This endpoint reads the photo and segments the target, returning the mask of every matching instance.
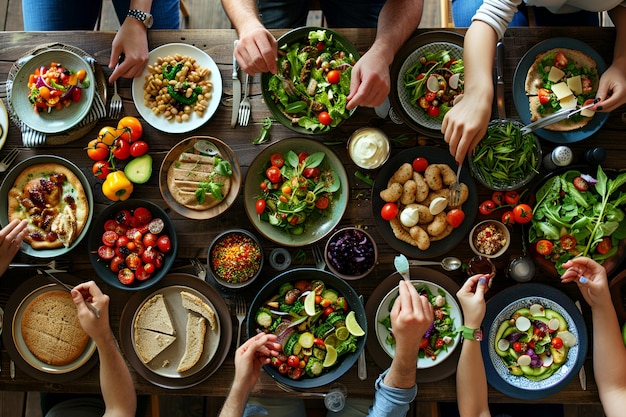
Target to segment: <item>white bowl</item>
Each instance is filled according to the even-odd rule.
[[[469,235],[469,244],[473,252],[477,255],[481,255],[490,258],[496,258],[504,254],[507,250],[510,244],[510,232],[506,226],[502,222],[495,220],[484,220],[475,225],[472,229]],[[488,225],[493,225],[502,236],[505,241],[500,249],[494,252],[489,250],[488,253],[483,252],[476,243],[476,235],[481,229]]]

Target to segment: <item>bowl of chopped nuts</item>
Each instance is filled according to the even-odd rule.
[[[507,250],[510,244],[510,233],[508,229],[503,223],[496,220],[484,220],[473,227],[469,235],[469,243],[472,250],[476,255],[481,255],[490,258],[496,258],[504,254]]]

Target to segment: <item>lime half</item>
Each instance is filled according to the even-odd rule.
[[[345,321],[346,325],[347,328],[350,333],[351,334],[358,337],[361,336],[366,335],[364,331],[360,326],[356,319],[355,313],[354,311],[350,311],[347,316]]]

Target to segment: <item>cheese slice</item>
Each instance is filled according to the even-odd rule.
[[[552,90],[555,94],[557,99],[560,100],[573,94],[571,89],[569,88],[565,82],[560,82],[562,83],[555,84],[552,86]]]
[[[560,100],[560,104],[561,108],[566,109],[575,109],[577,106],[577,100],[575,96],[574,95],[570,95]]]
[[[582,84],[580,75],[576,75],[576,76],[566,79],[566,82],[568,86],[574,94],[578,95],[582,94]]]
[[[548,78],[549,81],[553,83],[557,82],[566,74],[562,70],[554,66],[552,66],[549,73]]]

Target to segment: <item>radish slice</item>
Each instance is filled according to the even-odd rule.
[[[510,342],[506,339],[502,339],[498,340],[498,344],[497,345],[499,350],[504,351],[508,350],[510,346]]]
[[[426,85],[427,89],[431,92],[436,92],[439,90],[439,86],[438,77],[434,75],[430,75],[427,81]]]
[[[517,360],[518,364],[521,366],[529,366],[531,363],[532,359],[529,355],[523,354],[525,355],[521,355]]]
[[[456,90],[458,87],[460,76],[460,74],[456,73],[449,78],[448,83],[451,89],[452,89]]]
[[[575,346],[577,343],[577,339],[575,335],[568,331],[558,332],[557,337],[561,338],[563,342],[564,346],[569,347]]]
[[[539,304],[532,304],[529,308],[530,312],[532,316],[545,316],[545,311],[543,306]]]
[[[553,359],[552,355],[543,354],[539,356],[542,361],[542,366],[546,368],[548,368],[552,365],[553,361]]]
[[[548,323],[548,327],[550,330],[551,331],[555,331],[560,327],[560,323],[558,319],[554,318],[552,318]]]
[[[531,324],[530,320],[526,317],[525,316],[521,316],[516,319],[516,320],[515,324],[518,329],[523,332],[527,331],[530,328]]]
[[[455,96],[453,100],[453,105],[457,105],[461,100],[463,98],[464,94],[459,94]]]

